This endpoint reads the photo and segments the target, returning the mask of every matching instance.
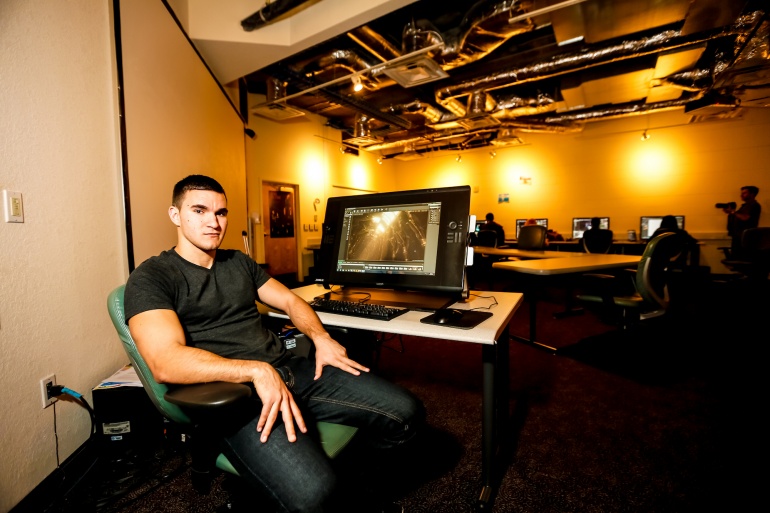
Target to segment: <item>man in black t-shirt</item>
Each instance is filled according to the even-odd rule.
[[[191,175],[176,184],[169,216],[177,228],[178,245],[142,263],[130,276],[125,288],[125,312],[128,325],[138,349],[158,382],[183,384],[219,381],[252,383],[258,397],[239,417],[238,425],[230,426],[222,450],[243,478],[266,493],[282,511],[323,512],[337,479],[322,449],[315,439],[307,435],[307,422],[326,421],[360,427],[378,447],[391,448],[411,440],[424,417],[423,404],[408,391],[369,373],[369,369],[348,357],[345,348],[330,336],[311,307],[279,282],[267,275],[254,261],[239,251],[219,249],[227,227],[227,199],[220,184],[208,176]],[[315,361],[289,354],[274,334],[263,328],[256,300],[286,313],[294,325],[313,341],[315,348]],[[361,504],[358,511],[374,511]]]

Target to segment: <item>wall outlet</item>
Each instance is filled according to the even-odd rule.
[[[49,406],[54,403],[58,399],[55,397],[49,397],[50,389],[57,384],[55,375],[52,374],[40,380],[40,384],[42,404],[43,410]]]

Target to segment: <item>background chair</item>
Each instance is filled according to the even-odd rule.
[[[770,273],[770,227],[747,228],[742,234],[740,240],[741,244],[739,249],[724,247],[720,248],[724,253],[725,257],[721,262],[730,270],[752,280],[762,281],[767,280]]]
[[[108,311],[130,361],[151,401],[165,418],[193,433],[191,449],[193,483],[196,489],[203,493],[208,491],[212,471],[214,467],[234,475],[239,474],[226,457],[219,451],[216,436],[216,420],[243,401],[251,397],[251,388],[245,384],[218,382],[180,386],[171,389],[166,385],[157,382],[136,347],[125,320],[123,299],[125,285],[120,285],[108,295]],[[348,444],[358,430],[353,427],[322,422],[316,424],[323,449],[329,457],[333,458]]]
[[[586,293],[578,294],[577,298],[584,304],[599,304],[602,308],[601,314],[605,320],[614,320],[620,312],[621,327],[627,328],[639,321],[664,315],[669,307],[670,301],[668,291],[668,268],[681,252],[681,240],[672,233],[664,233],[650,240],[635,271],[613,275],[588,273],[584,275]]]
[[[497,247],[497,233],[492,230],[480,230],[477,235],[477,245],[484,247]]]
[[[547,231],[546,227],[538,225],[530,225],[528,226],[522,226],[519,231],[517,248],[523,250],[544,250],[546,243],[546,235]]]
[[[613,231],[606,229],[601,229],[595,230],[591,229],[584,232],[581,241],[581,247],[585,253],[596,253],[605,254],[609,252],[613,242]]]

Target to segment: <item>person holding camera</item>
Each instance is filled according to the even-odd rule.
[[[725,204],[717,204],[724,212],[728,214],[727,224],[728,234],[732,239],[732,257],[735,258],[737,253],[740,253],[741,243],[741,237],[744,230],[757,227],[759,223],[759,219],[761,211],[761,205],[755,200],[759,190],[757,186],[743,186],[741,189],[741,199],[744,203],[736,210],[736,203],[732,202]]]

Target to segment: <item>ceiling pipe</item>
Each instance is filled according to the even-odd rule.
[[[241,21],[242,28],[246,31],[252,31],[256,29],[292,16],[304,9],[318,2],[320,0],[267,0],[266,4],[259,10]]]
[[[589,48],[555,57],[546,62],[538,62],[527,66],[505,70],[488,76],[467,80],[437,89],[435,93],[437,102],[442,105],[450,100],[468,94],[477,89],[492,90],[546,79],[569,73],[620,61],[701,44],[714,40],[734,36],[740,36],[752,30],[758,20],[756,13],[730,27],[682,37],[680,31],[668,30],[653,36],[632,41],[624,41],[616,44],[594,49]]]

